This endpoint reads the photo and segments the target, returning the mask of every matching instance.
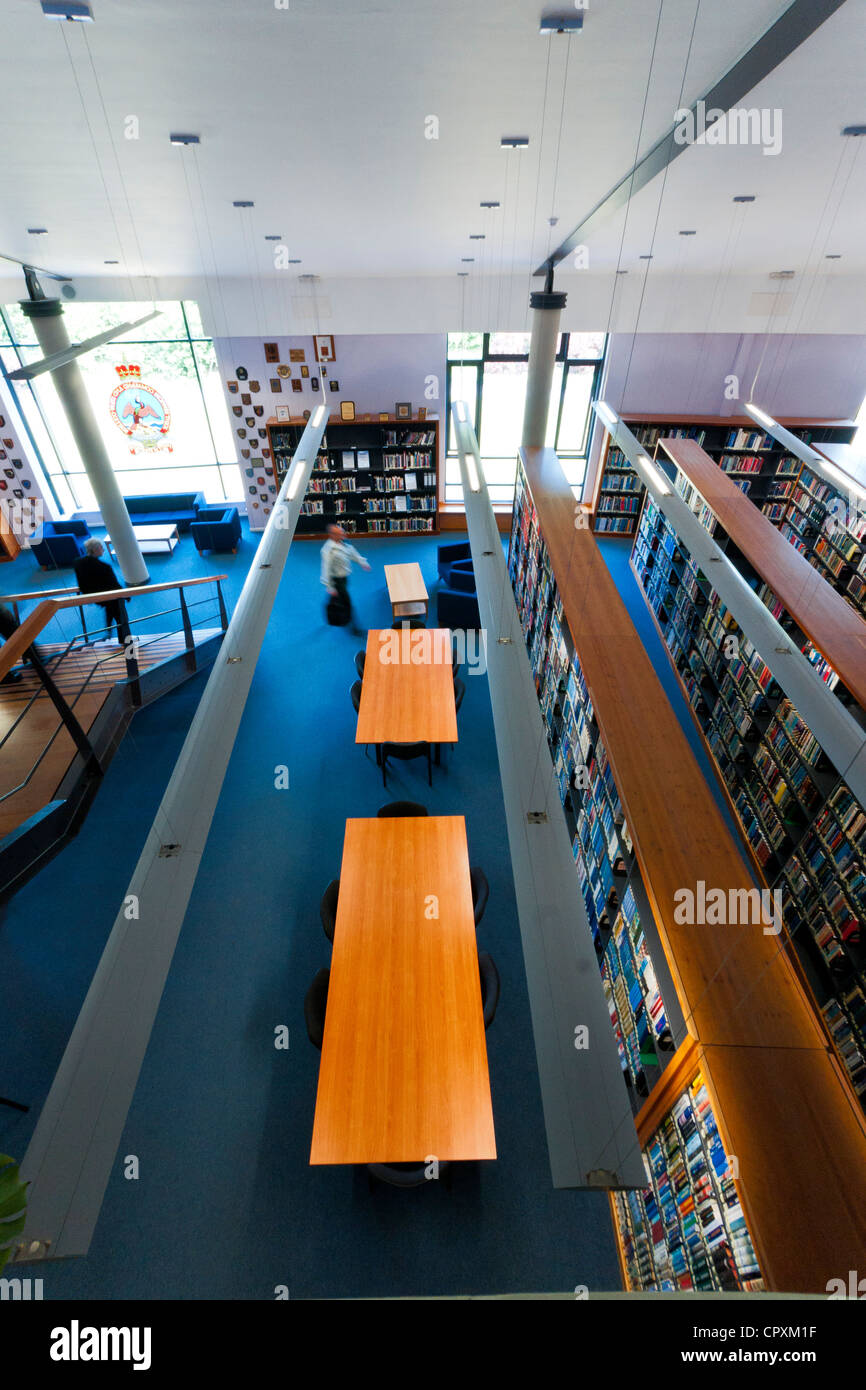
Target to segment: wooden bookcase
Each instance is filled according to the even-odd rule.
[[[323,536],[328,523],[338,522],[351,534],[368,535],[438,534],[438,488],[439,420],[398,420],[392,415],[387,421],[357,420],[350,422],[331,416],[325,433],[298,520],[297,536]],[[273,480],[278,492],[306,423],[302,418],[286,422],[270,419],[267,424]]]
[[[628,1282],[634,1287],[747,1288],[823,1292],[834,1271],[866,1241],[866,1124],[797,969],[777,939],[753,924],[728,924],[723,929],[683,923],[676,912],[677,892],[702,880],[729,893],[754,882],[671,707],[589,528],[576,529],[573,496],[553,450],[521,450],[509,566],[573,842],[576,864],[620,1050],[624,1079],[639,1107],[636,1120],[648,1170],[643,1215],[665,1199],[658,1263],[641,1274],[634,1260]],[[614,1199],[621,1260],[629,1266],[628,1210]],[[652,1135],[662,1134],[665,1177],[653,1167]],[[667,1182],[680,1185],[671,1206]],[[677,1047],[667,1050],[666,1026]]]
[[[750,417],[731,417],[624,415],[623,420],[651,454],[661,437],[694,439],[780,527],[786,525],[792,498],[802,465],[799,460],[790,458],[783,446],[761,431]],[[636,473],[608,434],[592,503],[594,532],[634,537],[645,489]],[[822,443],[849,443],[857,429],[852,421],[805,419],[788,419],[781,423],[818,449]],[[864,590],[866,594],[866,567],[864,563]]]
[[[827,1028],[861,1103],[866,1107],[866,950],[859,925],[866,919],[866,813],[764,663],[745,638],[670,524],[649,497],[645,502],[630,561],[763,885],[781,891],[786,928]],[[866,721],[866,625],[847,604],[772,527],[694,442],[663,441],[657,460],[671,460],[675,484],[729,559],[823,676],[837,698]],[[739,655],[728,659],[723,644],[733,638]]]

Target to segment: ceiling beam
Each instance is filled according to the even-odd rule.
[[[706,110],[717,109],[726,113],[780,65],[834,13],[844,4],[847,0],[795,0],[786,11],[702,98]],[[544,275],[587,241],[600,225],[613,215],[637,193],[670,165],[690,145],[677,143],[675,133],[679,126],[677,122],[619,181],[581,221],[570,234],[533,272],[534,276]],[[700,103],[696,101],[690,109],[694,117]]]

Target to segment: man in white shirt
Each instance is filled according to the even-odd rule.
[[[330,523],[327,528],[328,539],[323,546],[321,554],[321,582],[326,588],[330,597],[341,597],[348,606],[349,618],[352,632],[357,635],[360,631],[355,622],[350,597],[348,593],[348,578],[354,561],[367,571],[372,568],[356,549],[346,542],[344,529],[339,525]]]

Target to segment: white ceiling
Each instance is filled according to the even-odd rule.
[[[546,39],[537,34],[540,0],[292,0],[258,0],[93,0],[94,25],[61,24],[44,19],[37,0],[1,0],[4,128],[0,251],[77,276],[105,275],[104,260],[117,258],[119,276],[262,275],[273,268],[266,233],[280,233],[305,270],[325,277],[453,275],[473,253],[476,273],[534,267],[629,169],[635,159],[659,9],[658,0],[589,0],[582,36]],[[854,159],[864,141],[842,141],[841,126],[865,120],[866,0],[851,0],[744,103],[783,109],[783,151],[774,159],[755,147],[693,147],[632,201],[621,264],[640,270],[639,255],[653,247],[655,270],[755,273],[808,267],[829,251],[842,253],[845,272],[866,269],[866,158]],[[785,9],[789,0],[664,0],[639,152],[670,128],[674,111],[708,89]],[[612,218],[588,245],[593,270],[617,264],[624,219]],[[169,146],[171,130],[201,134],[197,153]],[[498,146],[502,134],[529,135],[529,151],[504,154]],[[425,116],[439,118],[439,140],[425,140]],[[731,204],[736,192],[758,195],[744,213]],[[123,136],[128,116],[138,117],[140,139]],[[502,210],[481,212],[479,200],[499,198]],[[239,198],[255,200],[250,213],[231,208]],[[48,227],[47,236],[27,236],[33,225]],[[697,237],[680,238],[680,228],[697,228]],[[699,14],[684,77],[696,6]]]

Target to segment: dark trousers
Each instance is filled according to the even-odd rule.
[[[348,590],[348,580],[346,576],[333,578],[331,582],[334,589],[347,606],[349,617],[349,625],[352,631],[356,631],[356,625],[354,612]]]
[[[101,605],[106,618],[106,626],[109,631],[113,623],[116,627],[118,642],[122,644],[130,633],[125,607],[124,600],[113,600]]]

